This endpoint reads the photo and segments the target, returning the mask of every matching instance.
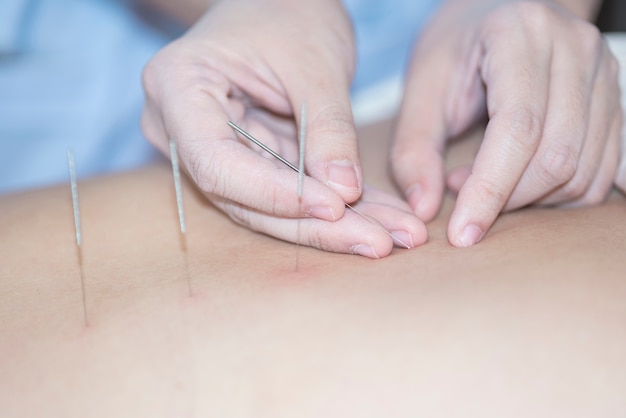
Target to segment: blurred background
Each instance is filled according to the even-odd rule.
[[[75,153],[78,176],[82,178],[98,174],[132,168],[159,158],[157,153],[143,138],[139,124],[143,100],[140,78],[142,69],[151,56],[172,39],[182,33],[183,28],[138,5],[141,0],[0,0],[0,194],[67,181],[66,151],[69,146]],[[440,0],[343,0],[354,20],[359,42],[359,69],[352,89],[355,118],[359,125],[390,117],[398,106],[402,90],[402,72],[409,52],[412,38],[435,10]],[[626,32],[626,0],[606,0],[596,22],[603,32]]]

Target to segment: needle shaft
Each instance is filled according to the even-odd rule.
[[[228,125],[230,126],[239,133],[246,138],[257,145],[300,175],[304,175],[304,170],[297,167],[268,147],[260,141],[231,121],[228,121]],[[381,223],[373,218],[362,213],[346,202],[345,206],[364,219],[373,224],[380,226],[383,230],[393,241],[398,243],[407,249],[411,249],[411,246],[410,246],[398,238],[393,236]]]
[[[77,250],[78,262],[80,272],[81,294],[82,298],[84,322],[85,326],[89,326],[86,297],[86,293],[82,249],[82,234],[80,210],[78,196],[78,192],[76,176],[75,160],[74,155],[72,150],[68,148],[67,153],[68,168],[70,180],[70,184],[72,199],[75,233]]]
[[[302,199],[303,191],[304,169],[304,161],[305,151],[306,135],[307,113],[307,108],[306,103],[303,103],[301,107],[300,127],[299,134],[299,156],[298,179],[298,187],[297,191],[298,199],[299,213],[302,213]],[[301,230],[301,218],[298,216],[297,227],[297,237],[296,260],[296,271],[299,271],[299,256],[301,236],[300,232]]]
[[[183,202],[181,180],[179,163],[177,150],[175,140],[170,139],[169,143],[171,160],[174,182],[178,214],[181,239],[181,245],[184,257],[185,266],[188,289],[189,296],[192,296],[192,292],[191,279],[189,270],[188,255],[185,218]]]

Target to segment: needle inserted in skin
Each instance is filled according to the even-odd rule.
[[[181,244],[184,257],[187,280],[189,296],[192,296],[192,289],[189,269],[187,244],[186,235],[186,228],[183,203],[180,171],[176,143],[171,138],[169,142],[170,150],[170,154],[173,174],[176,198],[181,236]]]
[[[84,323],[87,328],[89,324],[87,311],[85,281],[84,274],[82,250],[82,236],[81,221],[77,187],[75,163],[74,155],[71,149],[67,149],[68,168],[70,179],[70,183],[72,199],[74,221],[78,260],[80,273],[81,291],[83,306]]]
[[[306,116],[307,110],[306,103],[303,103],[301,109],[299,140],[299,158],[298,181],[298,190],[297,188],[299,213],[302,213],[302,198],[303,190],[304,168],[305,145],[306,141],[306,126],[307,120]],[[296,272],[298,271],[299,263],[300,237],[301,239],[300,230],[301,219],[299,216],[297,224],[297,237],[296,260]]]
[[[302,172],[298,168],[271,149],[238,126],[231,121],[228,121],[228,125],[230,126],[246,138],[257,145],[287,166],[299,174]],[[373,218],[362,213],[346,202],[345,206],[364,219],[373,224],[380,226],[387,235],[394,241],[398,243],[407,249],[411,249],[411,246],[410,246],[398,238],[393,236],[380,222]]]

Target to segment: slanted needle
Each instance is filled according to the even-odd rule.
[[[257,145],[287,166],[298,173],[302,175],[304,170],[298,168],[281,156],[257,139],[231,121],[228,121],[228,125],[232,127],[236,131],[249,140]],[[398,238],[393,236],[381,223],[372,217],[362,213],[346,202],[345,206],[364,219],[373,224],[380,226],[383,230],[393,241],[398,243],[407,249],[413,248]]]

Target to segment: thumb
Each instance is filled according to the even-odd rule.
[[[307,104],[307,117],[305,121],[298,120],[299,125],[305,124],[307,135],[305,162],[308,174],[329,187],[348,203],[355,202],[362,194],[362,173],[358,150],[357,136],[352,114],[349,93],[349,83],[336,77],[318,75],[312,80],[317,87],[307,91],[307,96],[298,88],[292,89],[290,97],[293,109],[300,109],[302,102]],[[297,119],[301,118],[299,112],[295,112]]]

